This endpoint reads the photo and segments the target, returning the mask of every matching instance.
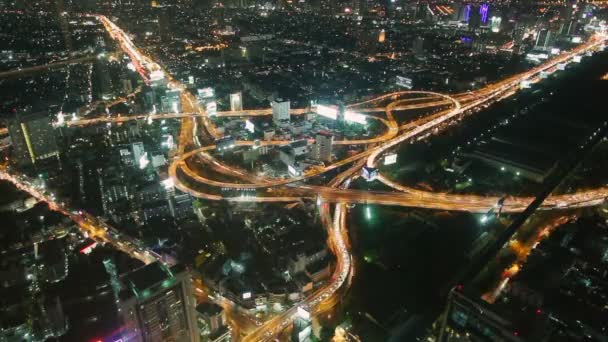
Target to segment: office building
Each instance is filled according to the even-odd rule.
[[[110,75],[109,65],[106,58],[98,58],[95,64],[95,71],[97,74],[98,87],[98,91],[97,95],[98,99],[107,100],[113,98],[113,88],[112,79]]]
[[[129,79],[125,78],[121,80],[122,88],[124,94],[131,94],[133,91],[132,81]]]
[[[442,321],[437,340],[441,342],[458,341],[479,341],[483,340],[494,341],[509,341],[513,342],[524,341],[519,335],[520,334],[514,321],[499,313],[493,310],[490,305],[476,298],[470,297],[456,290],[450,291],[449,301]]]
[[[548,50],[551,48],[553,44],[554,38],[553,32],[547,29],[543,29],[538,33],[535,45],[535,49]]]
[[[20,166],[33,165],[50,158],[57,158],[59,154],[58,148],[56,143],[54,130],[52,126],[50,118],[47,112],[27,113],[18,112],[15,117],[8,122],[8,128],[13,148],[13,157]]]
[[[182,111],[181,98],[181,91],[177,89],[172,90],[167,90],[164,96],[161,97],[161,103],[162,111],[166,113],[178,113]]]
[[[312,333],[312,324],[309,312],[304,309],[299,307],[297,311],[297,315],[293,323],[293,328],[291,338],[291,342],[305,342],[312,341],[311,337]]]
[[[230,105],[231,111],[242,111],[243,109],[242,98],[242,94],[241,92],[238,92],[230,94]]]
[[[288,122],[290,119],[290,102],[291,101],[287,100],[278,99],[271,102],[273,117],[273,122],[276,124],[283,122]]]
[[[316,135],[316,142],[313,149],[313,159],[327,162],[331,162],[332,158],[332,152],[334,137],[333,135],[327,132],[321,132]]]
[[[422,37],[416,37],[413,42],[412,45],[412,50],[415,56],[420,56],[424,54],[424,38]]]
[[[223,309],[218,305],[211,303],[201,303],[196,307],[197,321],[201,337],[201,341],[226,342],[231,340],[231,333],[226,324],[226,318]]]
[[[117,306],[121,322],[125,327],[126,338],[130,341],[138,342],[157,341],[188,342],[196,342],[200,341],[196,320],[195,308],[196,304],[190,276],[183,266],[177,265],[170,268],[157,262],[145,266],[123,276],[121,280],[122,285]]]
[[[131,144],[131,154],[133,158],[133,161],[134,165],[139,166],[143,163],[145,163],[144,160],[146,156],[146,153],[144,149],[144,146],[142,142],[136,142]]]

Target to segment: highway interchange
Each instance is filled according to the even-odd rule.
[[[475,114],[493,103],[515,94],[524,80],[534,82],[539,81],[541,72],[553,72],[559,64],[569,62],[574,57],[603,47],[606,37],[596,36],[570,51],[564,52],[528,71],[510,77],[477,90],[452,96],[433,92],[415,91],[404,91],[387,94],[362,102],[349,105],[348,109],[363,113],[371,120],[378,120],[386,128],[380,136],[365,139],[336,141],[336,144],[367,146],[363,152],[291,178],[271,179],[249,174],[241,169],[224,163],[211,155],[215,145],[202,146],[197,136],[205,132],[211,140],[221,137],[211,119],[199,105],[196,98],[183,85],[137,48],[126,33],[104,15],[94,15],[130,58],[138,73],[148,82],[150,73],[161,71],[167,79],[169,87],[182,90],[182,113],[87,118],[66,123],[71,126],[81,126],[107,122],[119,123],[131,120],[181,118],[181,128],[176,157],[171,162],[169,173],[175,186],[182,191],[199,198],[235,202],[292,202],[304,199],[316,201],[324,226],[328,233],[328,243],[337,260],[334,272],[328,282],[295,306],[249,330],[243,341],[262,341],[274,339],[292,324],[299,306],[315,314],[328,310],[340,300],[340,290],[346,288],[354,274],[346,223],[346,204],[350,203],[391,205],[484,213],[497,205],[500,197],[477,195],[460,195],[419,190],[397,183],[381,174],[376,178],[394,191],[366,191],[349,189],[350,181],[359,176],[362,167],[376,167],[382,155],[399,144],[413,142],[448,128],[466,116]],[[13,175],[4,167],[0,172],[0,178],[7,180],[40,200],[46,201],[50,208],[68,216],[93,238],[109,243],[147,263],[163,258],[99,220],[85,213],[70,210],[55,200],[50,192],[36,188],[21,177]],[[599,205],[608,195],[607,187],[548,197],[540,209],[550,210]],[[402,125],[394,118],[394,112],[421,108],[436,109],[433,114]],[[533,198],[507,196],[502,206],[504,212],[521,212]],[[325,186],[307,185],[303,181],[351,164]],[[271,115],[271,109],[231,112],[219,112],[217,116],[234,117],[247,117]],[[230,182],[215,180],[198,173],[191,163],[207,167],[234,180]],[[221,189],[256,189],[256,196],[221,196]],[[290,141],[262,141],[262,145],[285,146]],[[238,147],[253,147],[254,141],[236,141]],[[310,109],[293,109],[292,115],[304,114]],[[207,193],[198,189],[202,187],[217,190]],[[278,193],[290,195],[274,196]]]

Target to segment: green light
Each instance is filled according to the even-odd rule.
[[[163,287],[166,288],[172,285],[173,281],[172,279],[167,279],[163,281],[162,284]]]

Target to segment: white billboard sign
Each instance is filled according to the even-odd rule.
[[[331,119],[336,120],[337,118],[338,112],[337,108],[332,107],[323,105],[317,105],[316,110],[315,110],[317,114]]]
[[[358,123],[361,124],[366,124],[366,116],[352,111],[347,110],[346,112],[345,110],[344,117],[345,121]]]
[[[408,89],[412,89],[413,87],[413,83],[412,79],[406,77],[400,76],[396,76],[396,83],[397,85]]]
[[[384,159],[384,165],[388,165],[395,164],[397,161],[397,154],[393,153],[391,154],[387,154]]]

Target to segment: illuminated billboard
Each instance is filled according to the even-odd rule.
[[[80,248],[80,253],[87,255],[91,253],[92,251],[98,244],[97,242],[92,242],[92,243],[88,245],[81,249]]]
[[[558,64],[557,64],[556,68],[559,70],[565,70],[566,64],[567,63],[560,63]]]
[[[213,116],[217,115],[217,105],[215,101],[211,101],[206,103],[206,111],[209,116]]]
[[[522,89],[526,89],[531,88],[531,82],[528,80],[522,80],[520,83],[520,88]]]
[[[574,36],[576,37],[572,37],[571,42],[574,43],[580,43],[582,42],[582,38],[578,36]]]
[[[413,83],[412,79],[406,77],[400,76],[396,76],[396,85],[409,89],[412,89],[413,87]]]
[[[579,55],[577,55],[573,57],[573,61],[576,63],[580,63],[582,59],[583,58]]]
[[[335,120],[337,119],[338,112],[338,108],[322,105],[317,105],[316,108],[315,112],[319,115]]]
[[[395,164],[397,161],[397,154],[393,153],[391,154],[387,154],[384,159],[384,165],[388,165]]]
[[[344,116],[345,121],[349,122],[353,122],[361,124],[366,124],[366,116],[349,110],[345,111]]]
[[[209,87],[205,88],[199,89],[197,90],[199,98],[210,98],[214,96],[214,89]]]

